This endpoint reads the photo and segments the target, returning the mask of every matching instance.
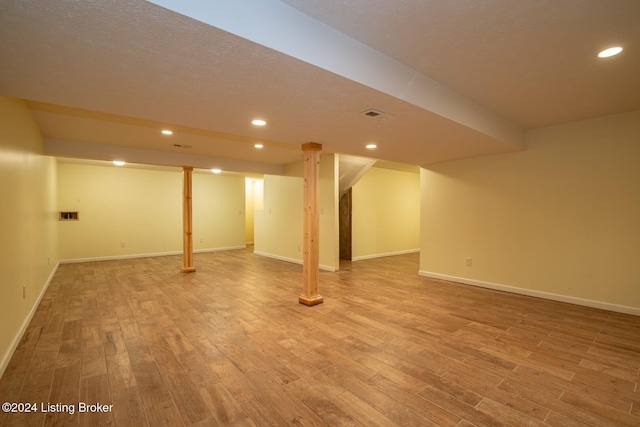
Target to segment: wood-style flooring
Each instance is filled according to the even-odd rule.
[[[195,254],[196,273],[180,274],[182,257],[164,257],[61,265],[0,382],[0,401],[74,405],[77,412],[79,402],[113,405],[109,413],[36,412],[23,414],[0,413],[1,426],[100,425],[131,426],[301,425],[430,426],[640,426],[640,317],[632,316],[418,277],[418,254],[414,254],[342,264],[339,273],[321,272],[320,291],[325,303],[311,308],[298,303],[302,282],[302,267],[240,251]]]

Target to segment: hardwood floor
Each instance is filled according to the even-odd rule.
[[[0,382],[0,401],[72,405],[76,412],[0,413],[1,426],[100,425],[133,426],[297,425],[548,426],[640,426],[640,318],[419,277],[417,254],[342,264],[340,273],[320,273],[320,293],[326,302],[310,308],[298,303],[302,278],[302,266],[256,256],[245,250],[194,255],[197,273],[181,274],[181,256],[61,265]],[[79,402],[113,405],[109,412],[78,413]]]

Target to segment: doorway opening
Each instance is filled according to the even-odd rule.
[[[352,190],[351,188],[340,198],[339,205],[339,259],[352,261]]]

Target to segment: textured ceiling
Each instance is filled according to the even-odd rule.
[[[142,0],[125,0],[117,2],[44,0],[36,2],[1,0],[0,5],[0,95],[27,100],[53,154],[101,159],[120,153],[135,162],[174,165],[190,162],[197,167],[219,167],[240,172],[277,173],[279,168],[300,158],[300,144],[310,141],[322,143],[325,151],[361,156],[416,165],[522,149],[492,127],[504,127],[508,133],[585,118],[640,109],[640,25],[640,1],[608,0],[545,2],[524,0],[410,1],[366,1],[246,0],[233,5],[259,3],[264,8],[273,7],[273,14],[262,17],[266,28],[283,29],[275,13],[303,17],[310,34],[329,34],[342,44],[325,44],[326,59],[347,45],[390,67],[374,67],[357,57],[344,59],[336,69],[256,37],[233,33],[233,22],[222,29]],[[371,81],[368,76],[393,79],[395,70],[409,70],[408,96]],[[615,42],[625,46],[624,55],[604,61],[594,59],[599,49]],[[370,107],[393,114],[393,118],[382,122],[359,114]],[[252,127],[250,120],[259,116],[270,122],[263,128]],[[158,134],[166,126],[176,131],[171,138]],[[368,141],[379,144],[375,153],[363,148]],[[190,145],[188,157],[175,143]],[[252,147],[256,141],[266,145],[261,151]]]
[[[640,34],[640,0],[571,0],[551,1],[529,0],[411,0],[399,2],[383,0],[281,0],[293,7],[386,54],[511,120],[526,129],[542,127],[587,118],[640,109]],[[627,48],[623,56],[604,61],[594,59],[600,50],[613,45],[621,45]]]

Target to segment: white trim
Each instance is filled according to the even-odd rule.
[[[352,257],[352,261],[358,261],[379,258],[393,256],[406,254],[419,252],[420,251],[419,247],[418,249],[413,249],[391,252],[384,253],[378,254],[366,255],[362,256]]]
[[[1,379],[11,359],[30,323],[45,293],[53,279],[61,262],[57,262],[49,276],[43,288],[31,309],[27,317],[25,318],[19,331],[3,358],[0,365],[0,377]]]
[[[303,261],[298,259],[286,257],[254,250],[253,254],[260,256],[266,257],[283,261],[297,264],[302,265]],[[338,270],[334,267],[320,264],[319,267],[320,270],[332,272],[336,272]]]
[[[103,261],[117,260],[130,259],[152,257],[157,257],[175,255],[182,255],[183,251],[176,251],[172,252],[151,253],[147,254],[133,254],[125,255],[107,256],[97,257],[81,258],[69,259],[61,260],[60,263],[64,264]]]
[[[246,244],[244,245],[226,247],[214,248],[199,249],[192,251],[195,253],[205,253],[222,251],[239,250],[243,249],[242,250],[246,249]],[[182,254],[182,252],[179,253]]]
[[[425,277],[445,280],[458,283],[480,287],[518,294],[567,303],[584,306],[632,315],[640,316],[640,308],[625,306],[603,302],[547,292],[504,285],[464,278],[463,278],[419,270],[418,275]]]
[[[169,252],[164,252],[141,254],[134,254],[109,256],[82,258],[69,259],[61,260],[60,263],[64,264],[75,263],[117,260],[141,258],[179,255],[183,255],[183,251],[171,251]],[[220,251],[233,250],[246,249],[246,245],[216,248],[199,249],[192,252],[196,253],[204,253]]]

